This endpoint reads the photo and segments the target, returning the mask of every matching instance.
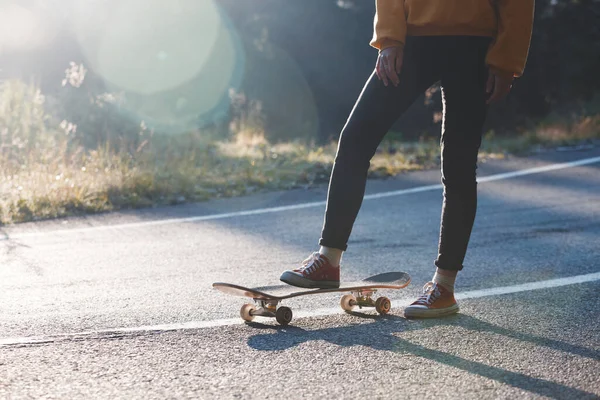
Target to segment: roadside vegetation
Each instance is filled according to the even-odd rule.
[[[307,187],[328,182],[337,144],[316,145],[305,141],[270,143],[256,118],[242,113],[226,135],[214,128],[174,135],[167,135],[155,132],[142,121],[126,121],[114,115],[118,96],[106,94],[72,98],[82,84],[84,71],[82,66],[72,65],[63,83],[65,90],[73,91],[65,98],[46,98],[35,85],[16,80],[5,81],[0,88],[0,225],[73,215],[201,201],[214,198],[237,196],[263,191]],[[587,112],[582,114],[548,118],[513,136],[498,136],[491,132],[486,133],[481,153],[481,160],[504,157],[509,154],[521,154],[550,147],[590,143],[600,138],[600,113]],[[439,163],[439,139],[426,137],[407,143],[399,132],[390,132],[374,157],[370,171],[370,178],[389,178],[407,171],[436,167]],[[78,125],[60,116],[75,114],[64,111],[65,105],[69,107],[85,107],[76,116]]]

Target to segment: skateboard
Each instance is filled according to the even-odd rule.
[[[288,307],[279,305],[284,300],[306,295],[340,292],[349,292],[341,297],[340,304],[343,310],[350,311],[357,306],[362,309],[364,307],[374,307],[379,314],[387,314],[391,308],[391,300],[386,297],[373,298],[378,289],[402,289],[409,285],[411,278],[406,272],[388,272],[369,277],[361,281],[345,284],[339,288],[297,290],[280,295],[270,294],[260,290],[262,288],[250,288],[228,283],[213,283],[213,288],[229,295],[254,299],[256,305],[252,304],[244,304],[240,311],[241,318],[246,321],[252,321],[255,316],[259,316],[275,318],[278,323],[285,326],[291,322],[293,315],[292,310]]]

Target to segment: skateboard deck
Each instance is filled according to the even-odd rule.
[[[314,289],[295,288],[291,286],[281,286],[281,288],[288,288],[287,293],[277,294],[267,293],[259,288],[249,288],[234,284],[217,282],[212,284],[214,288],[228,295],[250,298],[254,300],[257,306],[253,304],[244,304],[239,312],[244,321],[252,321],[255,316],[273,317],[282,325],[288,325],[293,315],[290,307],[278,306],[283,300],[308,295],[341,292],[348,292],[341,299],[340,304],[343,310],[350,311],[355,307],[374,307],[379,314],[387,314],[391,308],[391,301],[386,297],[372,298],[378,289],[388,289],[395,290],[402,289],[409,285],[411,278],[406,272],[388,272],[369,277],[361,281],[349,283],[344,283],[340,288]]]

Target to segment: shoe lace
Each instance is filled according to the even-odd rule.
[[[320,257],[320,253],[316,252],[310,255],[307,259],[303,261],[302,265],[304,265],[300,268],[300,272],[309,274],[317,270],[317,269],[322,267],[324,262]]]
[[[423,293],[415,302],[415,304],[426,305],[424,306],[429,306],[438,299],[441,295],[440,289],[439,289],[438,285],[432,282],[429,282],[423,286]]]

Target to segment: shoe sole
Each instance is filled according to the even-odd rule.
[[[404,310],[404,316],[407,318],[435,318],[442,317],[450,315],[455,314],[460,310],[458,304],[454,305],[449,307],[438,309],[412,308],[409,307]]]
[[[324,289],[339,288],[340,283],[335,281],[315,281],[307,279],[297,274],[287,271],[281,275],[280,280],[283,282],[293,286],[304,288]]]

